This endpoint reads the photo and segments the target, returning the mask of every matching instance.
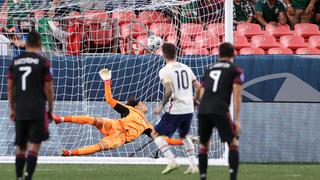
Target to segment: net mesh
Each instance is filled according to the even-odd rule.
[[[15,154],[14,143],[14,124],[9,121],[8,107],[6,99],[6,80],[7,68],[12,58],[25,50],[24,44],[26,32],[35,29],[42,33],[43,53],[52,60],[55,86],[55,113],[63,116],[70,115],[86,115],[111,118],[116,119],[120,116],[103,101],[103,85],[97,72],[102,68],[107,67],[112,70],[113,82],[112,87],[114,98],[124,102],[132,95],[147,103],[149,111],[147,118],[154,126],[160,118],[151,114],[152,110],[162,98],[162,87],[158,78],[158,73],[163,64],[161,57],[161,51],[149,52],[146,48],[147,37],[153,34],[160,36],[167,42],[175,43],[178,48],[179,60],[192,67],[195,73],[199,78],[210,63],[215,61],[215,57],[199,56],[204,55],[216,54],[218,44],[223,41],[224,32],[223,1],[219,0],[203,1],[169,1],[159,0],[155,1],[141,0],[129,1],[115,0],[83,0],[75,1],[68,0],[49,3],[45,1],[33,2],[35,1],[23,1],[18,5],[9,0],[7,13],[2,13],[1,20],[2,41],[1,41],[3,61],[0,61],[0,77],[1,81],[0,90],[1,103],[0,110],[0,156],[11,156]],[[50,125],[51,136],[50,140],[44,143],[40,154],[44,156],[57,156],[62,148],[72,149],[97,143],[103,137],[94,127],[87,125],[66,124]],[[142,135],[140,138],[119,148],[94,154],[90,156],[119,157],[158,157],[157,149],[153,142],[145,146],[150,141],[149,137]],[[214,132],[209,157],[213,159],[224,159],[225,147]],[[183,147],[177,146],[171,148],[177,157],[186,157]],[[196,115],[191,128],[190,135],[197,136]],[[140,152],[135,150],[144,147]]]

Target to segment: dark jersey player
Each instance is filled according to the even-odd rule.
[[[9,68],[8,77],[8,96],[11,119],[15,122],[16,136],[15,145],[16,143],[16,175],[18,180],[22,179],[24,166],[26,162],[25,180],[29,180],[31,179],[36,166],[38,152],[43,141],[49,138],[48,127],[48,116],[50,116],[53,109],[53,95],[52,76],[50,72],[50,62],[44,57],[39,54],[41,47],[41,35],[36,32],[31,32],[28,34],[27,45],[27,52],[24,54],[14,58]],[[46,101],[48,101],[48,114],[46,111]]]
[[[229,156],[230,176],[230,180],[236,180],[239,161],[238,144],[239,146],[238,137],[240,131],[239,116],[240,106],[242,99],[243,70],[232,62],[234,55],[234,47],[229,43],[222,43],[219,48],[219,57],[220,61],[212,65],[205,73],[203,81],[203,87],[200,92],[201,101],[199,106],[199,110],[198,114],[199,122],[200,149],[199,156],[199,164],[201,180],[206,180],[207,162],[207,157],[208,147],[213,128],[217,128],[220,137],[223,142],[227,142],[229,146]],[[234,111],[234,121],[233,123],[229,112],[229,108],[232,92],[234,99],[233,105]]]

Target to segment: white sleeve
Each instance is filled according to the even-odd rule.
[[[190,67],[191,76],[192,80],[192,82],[196,80],[197,80],[197,79],[194,73]]]
[[[169,73],[166,69],[164,69],[164,68],[160,70],[159,73],[159,77],[162,83],[172,82],[171,81],[171,79]]]

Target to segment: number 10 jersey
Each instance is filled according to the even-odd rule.
[[[167,103],[165,111],[171,114],[187,114],[192,113],[194,112],[193,93],[193,83],[196,79],[196,77],[190,67],[182,63],[176,62],[173,62],[166,64],[166,66],[161,69],[159,73],[160,80],[165,84],[166,83],[170,83],[173,91],[172,95],[169,101],[169,103]]]

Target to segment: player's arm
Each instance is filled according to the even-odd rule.
[[[13,88],[14,88],[13,81],[12,79],[8,79],[8,85],[7,87],[8,97],[10,112],[10,116],[11,120],[13,120],[15,115],[15,108],[14,103]]]
[[[14,83],[12,77],[12,65],[10,65],[8,70],[7,87],[8,99],[10,111],[10,116],[11,120],[14,120],[15,113],[14,96],[13,89],[14,91]]]
[[[239,134],[241,130],[240,126],[239,117],[240,112],[240,108],[242,101],[242,92],[243,76],[244,76],[243,73],[242,69],[238,68],[236,70],[236,75],[233,81],[233,100],[234,118],[234,123],[236,127],[236,131],[238,135]]]
[[[197,106],[198,105],[200,101],[199,100],[200,98],[199,97],[200,93],[199,92],[201,88],[202,87],[200,83],[197,79],[195,75],[191,69],[192,77],[192,83],[194,88],[195,88],[194,102]]]
[[[153,110],[154,114],[159,114],[163,109],[169,100],[172,95],[173,92],[172,87],[171,80],[168,78],[164,78],[162,81],[164,85],[165,92],[163,98],[163,100],[160,106]]]
[[[46,81],[45,84],[45,93],[48,103],[48,113],[50,117],[51,115],[51,114],[53,111],[53,103],[54,99],[53,82],[51,81]]]
[[[121,114],[121,117],[124,117],[128,115],[129,113],[129,109],[123,105],[118,101],[113,98],[111,88],[111,71],[107,69],[103,69],[99,71],[100,78],[104,80],[105,98],[106,102],[119,113]]]
[[[44,89],[45,95],[48,102],[48,113],[49,119],[53,119],[52,118],[54,99],[54,95],[53,84],[51,70],[51,64],[49,60],[46,60],[45,62],[44,81],[45,79]]]

